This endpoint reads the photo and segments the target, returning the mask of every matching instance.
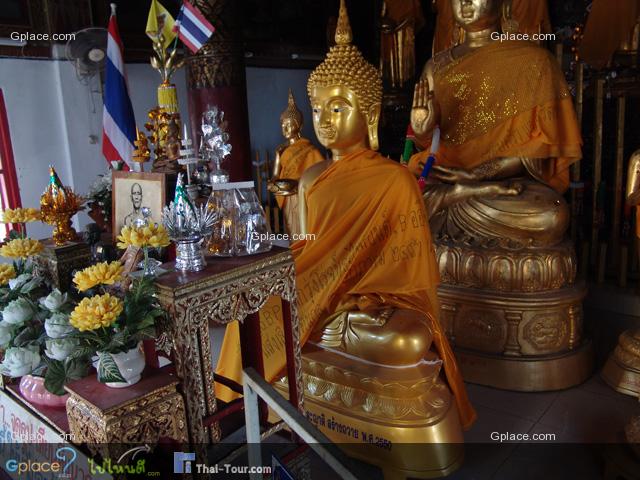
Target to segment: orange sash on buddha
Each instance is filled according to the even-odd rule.
[[[595,68],[604,68],[611,61],[613,54],[632,38],[634,28],[640,14],[640,0],[594,0],[585,28],[583,37],[580,44],[579,53],[581,58]]]
[[[302,175],[305,170],[316,163],[325,159],[315,146],[307,139],[302,138],[290,145],[282,152],[280,159],[281,168],[278,177],[284,179],[291,179],[298,180]],[[286,202],[287,196],[275,196],[279,206],[282,210]]]
[[[418,310],[428,315],[434,335],[434,344],[443,363],[446,379],[455,396],[463,426],[468,429],[477,416],[469,402],[459,369],[438,319],[439,305],[436,292],[439,276],[425,210],[416,181],[407,169],[369,149],[350,155],[334,163],[323,172],[307,192],[308,220],[307,231],[316,235],[315,240],[300,241],[292,245],[296,267],[298,299],[302,342],[306,342],[313,330],[323,326],[322,322],[335,312],[387,305]],[[261,321],[267,380],[273,380],[286,364],[281,324],[275,321]],[[227,376],[240,374],[237,330],[228,328],[217,372]]]
[[[560,192],[565,191],[569,183],[569,166],[581,158],[581,135],[570,92],[556,59],[546,50],[527,42],[496,42],[447,63],[435,58],[434,85],[435,97],[441,109],[441,141],[437,163],[443,166],[457,167],[469,170],[495,158],[516,156],[531,159],[550,159],[542,162],[524,162],[527,168],[533,176]],[[411,169],[418,172],[417,163],[428,155],[427,149],[412,158]],[[440,56],[449,55],[444,51]]]

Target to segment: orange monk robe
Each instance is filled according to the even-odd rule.
[[[449,52],[443,52],[434,58],[434,91],[441,110],[441,141],[436,164],[470,170],[490,160],[502,157],[525,157],[525,166],[533,177],[563,193],[569,186],[569,166],[581,158],[581,135],[570,92],[557,61],[548,51],[529,42],[494,42],[440,67],[439,63]],[[410,167],[415,174],[421,173],[417,164],[428,156],[428,148],[410,159]]]
[[[439,305],[436,291],[439,275],[425,210],[416,181],[406,168],[370,150],[364,150],[345,157],[323,172],[307,192],[308,223],[307,231],[316,235],[315,240],[300,241],[292,245],[296,268],[298,299],[302,342],[306,342],[314,329],[322,328],[324,320],[335,312],[387,305],[421,311],[431,319],[435,347],[444,364],[445,377],[455,396],[463,427],[468,429],[477,417],[469,402],[459,369],[438,319]],[[266,376],[271,382],[284,369],[285,355],[281,325],[274,321],[262,322]],[[227,329],[217,373],[240,380],[240,364],[238,331],[235,327]]]
[[[512,18],[518,22],[518,33],[524,33],[531,35],[538,33],[551,33],[551,25],[548,10],[547,0],[513,0],[512,7]],[[451,4],[451,0],[434,0],[435,9],[437,13],[436,24],[436,30],[434,36],[433,51],[434,55],[455,45],[455,32],[457,28]]]
[[[640,13],[640,0],[594,0],[585,28],[583,39],[580,44],[579,53],[580,57],[595,68],[602,68],[607,66],[616,50],[621,49],[631,38]]]

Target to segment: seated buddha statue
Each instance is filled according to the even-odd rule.
[[[611,387],[622,393],[634,396],[640,396],[640,328],[635,328],[623,332],[619,337],[618,344],[602,370],[602,377]],[[640,238],[640,150],[633,153],[629,162],[627,179],[626,204],[636,208],[636,235]]]
[[[314,129],[320,143],[332,152],[332,159],[314,165],[304,172],[298,186],[301,231],[314,236],[293,244],[301,335],[306,417],[351,455],[382,466],[386,478],[410,477],[423,478],[449,473],[461,462],[462,431],[476,420],[452,352],[440,325],[437,295],[438,273],[424,207],[416,181],[407,169],[377,153],[377,132],[382,96],[381,75],[351,43],[351,33],[346,8],[342,0],[335,38],[336,44],[309,77],[308,90],[313,112]],[[284,347],[278,322],[262,322],[266,377],[276,380],[284,366]],[[237,346],[226,333],[218,373],[228,376],[233,371],[224,355],[238,361]],[[281,379],[275,386],[286,393]]]
[[[283,210],[287,232],[291,235],[299,233],[299,220],[297,190],[298,181],[303,172],[313,164],[323,161],[324,157],[310,141],[301,136],[303,121],[302,113],[297,107],[291,90],[289,90],[288,103],[286,110],[281,114],[280,118],[282,133],[287,141],[276,149],[272,175],[268,183],[268,188],[275,196],[280,209]]]
[[[520,390],[544,390],[578,383],[588,368],[570,369],[575,375],[556,376],[557,368],[551,368],[540,356],[568,352],[580,346],[582,288],[575,287],[575,255],[572,244],[564,238],[571,217],[563,195],[569,184],[569,166],[581,158],[581,137],[570,92],[556,59],[548,51],[529,41],[501,41],[499,34],[514,33],[518,23],[509,17],[508,3],[502,0],[450,0],[454,20],[464,31],[464,42],[436,54],[426,65],[415,89],[411,123],[417,141],[425,150],[411,158],[409,167],[419,176],[429,155],[435,153],[435,163],[427,177],[423,197],[437,248],[437,257],[444,286],[440,289],[445,327],[457,347],[499,356],[490,361],[458,356],[458,360],[470,366],[465,373],[466,380]],[[534,379],[517,368],[534,368],[521,361],[518,367],[506,357],[531,356],[541,374]],[[431,152],[432,134],[437,126],[441,132],[438,151]]]

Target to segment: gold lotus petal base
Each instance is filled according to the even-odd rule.
[[[506,390],[529,392],[561,390],[581,384],[589,378],[593,370],[593,349],[590,341],[586,341],[579,348],[566,353],[541,356],[519,357],[508,357],[503,355],[487,354],[458,348],[454,349],[456,357],[464,378],[468,382]]]
[[[610,386],[618,392],[636,397],[640,396],[640,370],[635,369],[621,362],[613,354],[607,361],[601,373],[603,380]]]
[[[310,421],[350,456],[381,468],[386,480],[413,478],[421,479],[436,478],[448,475],[461,466],[464,454],[463,436],[456,404],[447,386],[439,377],[437,368],[423,366],[403,368],[389,368],[362,363],[329,351],[305,349],[303,353],[303,367],[305,402],[305,412]],[[287,396],[286,377],[275,385],[283,396]]]

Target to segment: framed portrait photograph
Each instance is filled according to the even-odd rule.
[[[162,210],[167,200],[166,191],[166,175],[162,173],[115,171],[112,172],[112,220],[114,244],[123,226],[133,226],[137,220],[143,220],[143,209],[149,209],[151,221],[160,223]]]

